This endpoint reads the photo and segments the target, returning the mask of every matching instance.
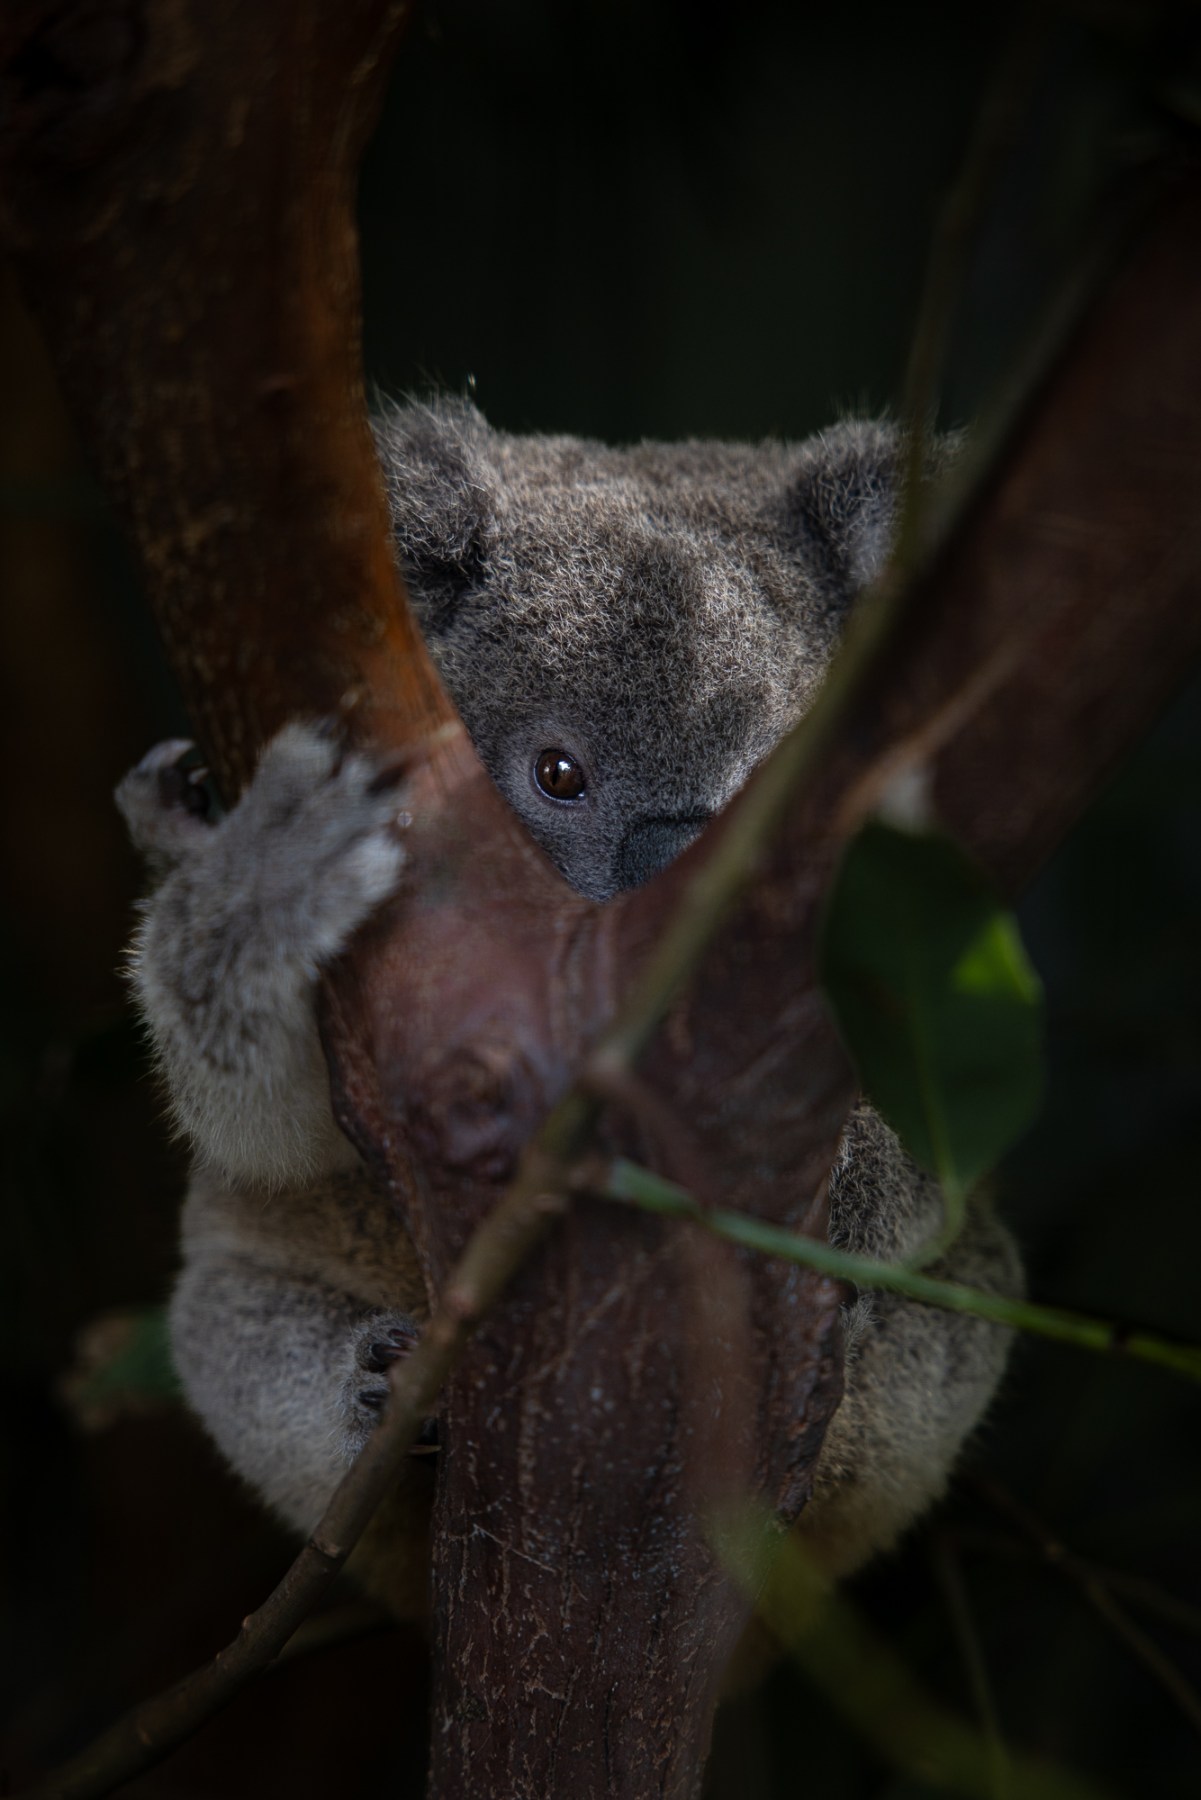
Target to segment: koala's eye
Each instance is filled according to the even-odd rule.
[[[584,772],[581,766],[571,755],[561,748],[548,748],[540,753],[534,765],[534,776],[537,787],[545,795],[556,800],[567,801],[579,799],[584,795],[586,786]]]

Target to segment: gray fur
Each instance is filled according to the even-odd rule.
[[[827,666],[852,598],[883,564],[892,516],[899,438],[880,422],[846,422],[802,444],[646,443],[624,450],[570,437],[520,437],[492,430],[470,404],[397,407],[377,420],[377,440],[389,486],[401,566],[434,658],[489,772],[532,834],[576,889],[600,901],[644,880],[686,846],[807,707]],[[587,771],[587,793],[575,804],[546,799],[530,777],[540,750],[564,747]]]
[[[172,1347],[191,1401],[229,1461],[288,1522],[301,1532],[311,1529],[330,1494],[379,1414],[361,1397],[382,1392],[386,1379],[366,1366],[369,1347],[392,1328],[425,1317],[424,1290],[412,1249],[390,1206],[373,1190],[360,1165],[290,1192],[250,1194],[206,1168],[196,1172],[185,1208],[182,1232],[184,1264],[171,1304]]]
[[[240,804],[220,824],[206,825],[170,805],[157,805],[162,756],[154,750],[121,783],[116,796],[137,843],[169,871],[146,907],[128,957],[133,984],[152,1033],[178,1127],[193,1140],[199,1160],[241,1180],[268,1185],[292,1184],[345,1164],[353,1155],[330,1115],[327,1072],[313,1021],[313,983],[318,968],[337,954],[358,924],[397,886],[404,855],[393,829],[399,802],[391,789],[375,792],[376,768],[363,757],[342,756],[334,739],[295,724],[276,735]]]
[[[695,835],[812,700],[856,591],[879,570],[891,532],[899,440],[888,425],[852,422],[799,446],[698,443],[613,450],[581,440],[495,433],[469,405],[397,408],[377,422],[403,570],[442,674],[499,789],[571,883],[599,900],[647,878]],[[370,1369],[372,1342],[421,1315],[422,1291],[410,1242],[334,1124],[313,1014],[314,976],[404,877],[396,816],[404,797],[384,790],[367,758],[345,757],[315,729],[292,725],[271,744],[238,807],[216,826],[194,818],[162,778],[179,745],[145,759],[118,791],[133,834],[162,873],[130,952],[133,980],[159,1054],[176,1119],[198,1152],[171,1321],[176,1357],[189,1396],[230,1460],[297,1529],[309,1529],[370,1426],[383,1377]],[[847,1307],[848,1391],[831,1427],[802,1529],[833,1575],[886,1545],[941,1491],[958,1450],[989,1402],[1003,1369],[1008,1335],[985,1324],[868,1293]],[[934,1234],[939,1198],[873,1112],[853,1115],[830,1186],[834,1239],[873,1256],[906,1256]],[[1016,1254],[1005,1230],[977,1206],[941,1272],[1005,1292],[1021,1286]],[[564,749],[585,768],[585,795],[569,803],[540,795],[531,772],[544,749]]]
[[[941,1495],[962,1445],[977,1426],[1002,1377],[1010,1348],[1011,1332],[969,1316],[922,1307],[885,1292],[863,1292],[844,1309],[846,1368],[844,1397],[829,1427],[802,1527],[824,1570],[836,1577],[849,1573],[873,1553],[891,1547],[907,1526]],[[904,1152],[895,1135],[873,1109],[861,1104],[849,1118],[830,1180],[830,1238],[835,1244],[877,1261],[904,1261],[937,1236],[943,1222],[940,1189]],[[1022,1291],[1022,1271],[1015,1245],[984,1196],[976,1196],[953,1247],[927,1271],[935,1277],[1012,1295]]]

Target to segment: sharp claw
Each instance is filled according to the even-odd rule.
[[[184,768],[180,758],[173,763],[159,768],[157,774],[160,802],[165,808],[182,810],[196,818],[205,819],[210,811],[210,797],[207,789],[197,783],[206,779],[207,770],[201,769],[198,775]]]
[[[136,773],[153,773],[168,767],[173,767],[180,763],[186,755],[196,749],[194,741],[182,739],[169,739],[158,743],[151,748],[136,766]]]
[[[370,1343],[361,1354],[362,1366],[376,1372],[383,1372],[399,1359],[411,1353],[419,1340],[419,1334],[415,1327],[398,1326],[385,1329],[383,1337]]]
[[[415,1457],[427,1457],[437,1455],[440,1449],[437,1418],[430,1418],[424,1421],[416,1439],[410,1446],[408,1454]]]

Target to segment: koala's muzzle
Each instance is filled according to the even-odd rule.
[[[694,840],[711,817],[711,812],[690,815],[643,819],[626,831],[618,847],[614,865],[615,882],[618,888],[636,887],[648,880],[677,856]]]

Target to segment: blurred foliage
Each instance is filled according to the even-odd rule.
[[[864,1090],[920,1165],[938,1177],[943,1192],[948,1236],[955,1234],[967,1194],[1031,1124],[1042,1096],[1041,993],[1011,914],[1000,903],[983,871],[945,834],[901,828],[878,819],[868,823],[848,846],[834,880],[823,923],[820,956],[821,982]]]
[[[362,187],[367,374],[390,391],[470,386],[496,424],[609,437],[806,434],[846,406],[897,406],[929,235],[1015,15],[1009,6],[817,7],[751,0],[736,8],[678,1],[429,0],[401,60]],[[89,494],[45,363],[12,295],[0,286],[0,860],[0,1086],[6,1234],[0,1261],[5,1454],[0,1479],[7,1723],[0,1760],[16,1787],[35,1763],[65,1754],[124,1705],[212,1652],[282,1570],[289,1550],[179,1413],[129,1419],[85,1438],[56,1394],[79,1327],[103,1311],[162,1303],[171,1277],[183,1161],[165,1137],[139,1039],[125,1018],[116,970],[137,880],[107,793],[147,744],[183,726],[119,542]],[[855,1601],[927,1690],[962,1713],[990,1712],[1003,1739],[1128,1795],[1191,1796],[1201,1784],[1197,1723],[1181,1684],[1201,1681],[1199,1397],[1168,1375],[1026,1341],[957,1492],[906,1548],[856,1583]],[[999,1191],[1040,1296],[1195,1336],[1201,1235],[1196,1149],[1201,1096],[1200,687],[1194,687],[1128,764],[1023,901],[1022,928],[1047,996],[1048,1095],[1043,1114],[1000,1171]],[[941,421],[970,420],[1002,393],[1005,371],[1127,172],[1161,142],[1195,69],[1195,7],[1083,0],[1047,18],[1045,46],[1002,178],[976,234],[950,350]],[[144,1798],[420,1791],[426,1676],[399,1633],[297,1659],[130,1792]],[[768,1800],[802,1791],[855,1800],[912,1800],[931,1791],[918,1774],[900,1775],[819,1689],[785,1666],[720,1720],[709,1797]]]
[[[102,1314],[81,1333],[77,1363],[61,1380],[59,1392],[85,1430],[103,1430],[126,1413],[152,1409],[181,1398],[182,1392],[173,1364],[166,1307],[144,1306]]]
[[[933,1698],[903,1658],[870,1626],[845,1592],[829,1589],[798,1536],[782,1538],[769,1519],[749,1507],[714,1522],[714,1537],[723,1559],[776,1639],[805,1678],[884,1760],[931,1791],[963,1796],[968,1800],[1105,1800],[1106,1790],[1046,1760],[1012,1755],[1000,1738],[992,1712],[977,1729]]]

